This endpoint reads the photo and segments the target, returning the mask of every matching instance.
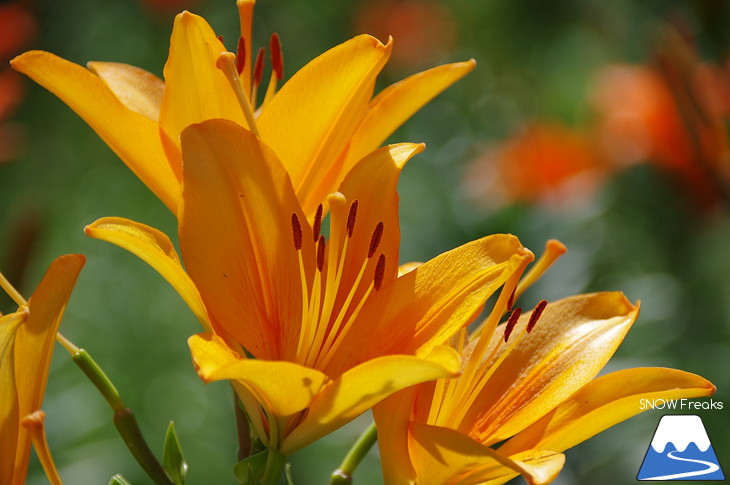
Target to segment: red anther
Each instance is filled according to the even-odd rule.
[[[296,213],[292,213],[291,221],[293,236],[294,245],[296,250],[300,250],[302,247],[302,230],[300,222],[298,217]]]
[[[384,226],[382,221],[377,224],[375,229],[371,237],[371,239],[367,259],[372,258],[378,247],[382,237],[383,231]]]
[[[323,208],[322,204],[319,204],[315,215],[313,227],[313,237],[315,242],[317,241],[320,235],[322,220],[323,212]]]
[[[245,66],[246,56],[246,50],[244,38],[241,36],[238,41],[236,57],[236,69],[239,75],[242,73]]]
[[[513,290],[508,300],[507,305],[507,310],[510,311],[511,311],[514,303],[515,293],[516,289],[514,290]]]
[[[346,227],[347,231],[348,237],[352,237],[354,229],[358,205],[358,200],[354,200],[351,205],[349,210]]]
[[[507,342],[514,328],[520,317],[521,313],[521,307],[516,307],[512,312],[505,326],[504,335],[504,341]]]
[[[384,254],[381,253],[376,264],[374,275],[374,287],[376,291],[379,290],[382,285],[384,277],[385,266],[385,262],[386,258]]]
[[[543,299],[536,306],[532,313],[531,313],[529,321],[526,328],[527,333],[530,333],[538,321],[542,314],[547,304],[547,301]]]
[[[224,44],[224,39],[222,35],[217,35],[217,39],[222,43],[220,44]]]
[[[253,76],[253,82],[255,86],[260,85],[263,74],[264,60],[264,56],[265,52],[264,48],[260,48],[258,52],[255,60]]]
[[[320,235],[317,244],[317,269],[321,272],[323,268],[324,262],[325,239],[324,236]]]
[[[273,33],[270,39],[270,56],[273,70],[275,75],[279,80],[283,79],[283,58],[281,48],[280,39],[277,33]]]

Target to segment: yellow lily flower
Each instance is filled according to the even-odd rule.
[[[506,285],[490,317],[470,340],[462,333],[456,349],[465,358],[460,377],[420,385],[394,395],[374,408],[382,464],[386,484],[457,484],[461,485],[502,484],[521,474],[531,484],[549,483],[557,477],[565,462],[563,451],[640,412],[639,400],[643,398],[677,399],[712,395],[716,388],[703,377],[677,370],[661,368],[637,368],[618,371],[595,378],[621,342],[637,316],[639,309],[619,293],[598,293],[575,296],[551,303],[540,302],[532,312],[521,316],[516,308],[507,322],[497,327],[495,323],[510,305],[507,298],[511,290]],[[553,260],[560,249],[554,245],[548,250]],[[530,280],[517,287],[518,296]]]
[[[46,444],[43,423],[44,413],[40,410],[47,379],[55,338],[65,307],[84,261],[84,257],[80,255],[65,255],[56,259],[50,266],[30,301],[26,302],[0,273],[0,285],[18,304],[20,308],[16,312],[0,316],[0,483],[12,485],[22,485],[25,481],[30,453],[31,441],[52,484],[61,483]]]
[[[387,145],[364,158],[346,175],[338,191],[329,196],[329,241],[321,234],[323,207],[319,206],[310,225],[287,172],[272,150],[251,132],[228,120],[209,120],[184,129],[181,137],[184,162],[179,237],[184,270],[170,241],[157,230],[121,218],[104,218],[87,227],[87,234],[130,250],[156,268],[183,296],[210,331],[188,340],[196,367],[204,381],[231,379],[258,435],[268,447],[288,455],[350,421],[382,399],[404,387],[458,373],[459,359],[455,352],[442,344],[478,314],[486,299],[504,283],[518,276],[533,256],[514,236],[498,235],[482,238],[434,258],[408,274],[398,277],[399,236],[397,180],[405,163],[424,146],[415,144]]]
[[[15,69],[27,75],[56,95],[85,120],[141,180],[176,214],[182,174],[179,135],[186,126],[208,119],[222,118],[234,121],[256,133],[276,154],[289,173],[296,193],[307,218],[311,220],[320,202],[330,193],[335,191],[354,164],[377,147],[406,120],[435,96],[473,69],[474,60],[440,66],[414,75],[389,87],[371,100],[375,79],[389,58],[392,42],[385,45],[369,35],[360,35],[320,55],[295,74],[277,91],[277,85],[284,75],[279,36],[271,37],[272,76],[262,106],[256,111],[257,92],[261,79],[263,55],[253,66],[251,60],[251,27],[254,1],[237,0],[241,23],[241,37],[236,55],[229,53],[204,19],[185,11],[176,17],[171,38],[170,54],[164,69],[164,82],[153,74],[126,64],[90,61],[87,69],[43,51],[29,51],[10,62]]]

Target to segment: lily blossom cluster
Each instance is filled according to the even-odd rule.
[[[85,259],[80,255],[68,255],[57,258],[51,265],[30,300],[26,301],[0,273],[0,285],[18,305],[17,311],[0,316],[0,482],[4,484],[20,485],[24,483],[30,456],[31,442],[52,484],[60,482],[45,439],[44,424],[45,413],[41,409],[54,344],[63,313]]]
[[[283,53],[278,34],[269,41],[271,76],[264,91],[265,49],[253,57],[251,29],[254,1],[237,0],[242,35],[231,53],[204,19],[186,11],[176,16],[163,80],[133,65],[92,61],[86,69],[46,52],[32,51],[17,57],[11,64],[57,95],[86,121],[177,218],[178,252],[169,236],[145,224],[121,217],[104,217],[85,227],[86,235],[115,244],[141,258],[167,280],[199,319],[204,331],[188,339],[195,370],[205,382],[229,380],[250,423],[252,436],[267,451],[266,468],[253,480],[276,484],[288,456],[374,408],[386,484],[501,483],[521,473],[533,484],[552,481],[564,464],[563,450],[634,414],[626,400],[629,395],[692,397],[710,395],[715,388],[702,377],[667,369],[635,369],[594,379],[623,338],[639,312],[621,293],[583,295],[551,303],[541,302],[525,316],[514,306],[520,296],[565,250],[559,242],[550,242],[545,254],[525,273],[535,256],[514,235],[496,234],[474,240],[419,265],[399,266],[400,232],[397,185],[403,166],[425,146],[408,142],[380,146],[400,125],[428,101],[473,69],[474,60],[440,66],[408,77],[373,96],[376,78],[390,56],[392,45],[362,34],[321,54],[284,82]],[[496,300],[486,321],[468,336],[467,331],[492,297]],[[620,379],[634,384],[615,388],[612,383]]]

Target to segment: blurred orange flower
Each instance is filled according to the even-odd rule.
[[[701,207],[712,207],[721,196],[730,194],[730,154],[724,121],[730,113],[730,79],[727,72],[715,66],[700,62],[688,45],[675,34],[666,33],[659,49],[655,66],[625,65],[611,65],[599,72],[593,90],[591,101],[598,115],[597,134],[600,147],[611,163],[621,166],[647,161],[655,164],[675,177]]]
[[[520,201],[546,203],[560,205],[577,197],[590,195],[607,172],[589,136],[578,131],[556,123],[543,123],[535,122],[510,139],[495,147],[489,149],[474,162],[467,173],[466,184],[470,193],[477,198],[488,198],[503,203],[512,203]]]
[[[0,4],[0,61],[3,66],[0,70],[0,163],[9,161],[16,158],[21,151],[23,146],[24,132],[19,125],[7,121],[14,114],[25,95],[25,85],[21,75],[6,67],[7,62],[27,46],[37,34],[38,26],[25,0]]]
[[[443,4],[432,1],[414,0],[378,0],[363,2],[356,14],[355,32],[368,32],[382,40],[392,36],[398,41],[392,53],[392,62],[401,67],[417,67],[431,63],[448,54],[455,46],[457,34],[456,22],[448,8]]]

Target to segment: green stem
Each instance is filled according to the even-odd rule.
[[[359,437],[353,445],[343,460],[339,468],[332,472],[330,479],[330,485],[348,485],[352,483],[352,475],[363,459],[377,440],[377,432],[375,423],[372,423]]]
[[[79,349],[72,352],[72,359],[90,380],[106,400],[114,412],[114,424],[125,443],[135,459],[152,480],[158,485],[174,485],[150,449],[144,438],[132,411],[126,407],[119,393],[113,384],[100,367],[84,349]]]
[[[264,485],[276,485],[278,484],[286,465],[286,457],[273,448],[269,448],[268,453],[266,467],[262,483]]]

